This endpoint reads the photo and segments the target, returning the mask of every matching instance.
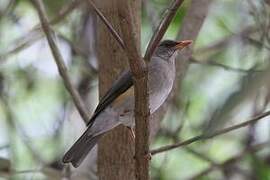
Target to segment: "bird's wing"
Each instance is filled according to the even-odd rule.
[[[132,75],[130,71],[124,71],[119,77],[112,85],[112,86],[107,92],[101,99],[98,105],[95,110],[93,115],[89,121],[87,125],[90,127],[93,123],[95,120],[95,119],[99,114],[101,112],[106,108],[117,98],[122,94],[128,90],[132,85],[133,87],[133,82]]]

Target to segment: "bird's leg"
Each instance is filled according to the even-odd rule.
[[[134,131],[131,127],[127,127],[129,130],[131,137],[133,141],[134,143],[135,141],[135,135]]]
[[[131,137],[133,141],[134,143],[135,141],[135,135],[134,131],[131,127],[127,127],[129,130]],[[144,158],[148,159],[150,161],[152,158],[152,156],[150,152],[148,152],[148,153],[144,155]],[[134,158],[135,160],[135,157]]]
[[[149,162],[152,158],[152,156],[150,152],[148,152],[145,156],[144,154],[144,158],[148,159]]]

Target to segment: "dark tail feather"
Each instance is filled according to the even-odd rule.
[[[89,133],[87,129],[84,133],[73,145],[65,154],[62,160],[64,164],[65,163],[72,163],[72,165],[76,168],[78,167],[85,158],[92,148],[96,145],[98,140],[102,137],[103,134],[97,135],[98,136],[93,136],[89,135]]]

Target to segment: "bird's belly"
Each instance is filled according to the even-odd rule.
[[[118,118],[121,124],[125,125],[123,126],[133,127],[135,125],[134,116],[134,97],[133,92],[131,96],[129,96],[125,97],[125,98],[118,106],[114,107],[118,113]]]
[[[164,102],[167,98],[169,94],[172,89],[175,76],[175,73],[174,64],[169,65],[163,63],[168,63],[166,62],[160,61],[162,62],[157,62],[151,66],[150,65],[148,80],[149,105],[150,113],[151,114],[155,112]],[[134,111],[134,93],[133,88],[130,92],[128,96],[123,96],[124,98],[116,104],[114,104],[114,109],[115,107],[118,113],[119,111],[119,120],[123,125],[127,126],[132,127],[135,125]],[[161,68],[158,66],[162,66],[163,70],[162,72],[161,72],[157,70]]]
[[[130,127],[134,127],[135,125],[135,120],[133,110],[132,112],[126,113],[124,114],[119,116],[119,120],[121,123],[122,124],[125,126]]]
[[[171,69],[170,66],[164,66],[163,68],[163,72],[153,71],[150,77],[149,78],[149,86],[148,84],[149,92],[149,98],[150,112],[151,114],[155,112],[164,102],[167,98],[169,94],[172,89],[175,76],[174,66],[173,65]]]
[[[152,94],[150,94],[150,103],[149,101],[150,108],[150,112],[151,114],[155,112],[164,102],[167,98],[172,88],[172,85],[169,85],[161,89],[157,92],[155,92]]]
[[[164,102],[167,98],[172,88],[173,84],[173,80],[169,80],[167,79],[164,83],[160,83],[160,86],[154,91],[150,91],[149,94],[149,102],[150,114],[154,113]],[[122,104],[120,109],[118,109],[119,115],[119,120],[124,126],[133,127],[135,126],[134,109],[134,100],[135,99],[131,98],[127,101],[124,102],[130,102],[128,103],[124,103]]]

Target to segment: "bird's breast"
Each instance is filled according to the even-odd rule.
[[[164,102],[166,100],[172,89],[174,80],[175,78],[175,68],[174,63],[163,61],[159,62],[155,62],[155,64],[150,64],[149,69],[148,87],[149,91],[149,96],[150,112],[151,114],[157,110]]]

